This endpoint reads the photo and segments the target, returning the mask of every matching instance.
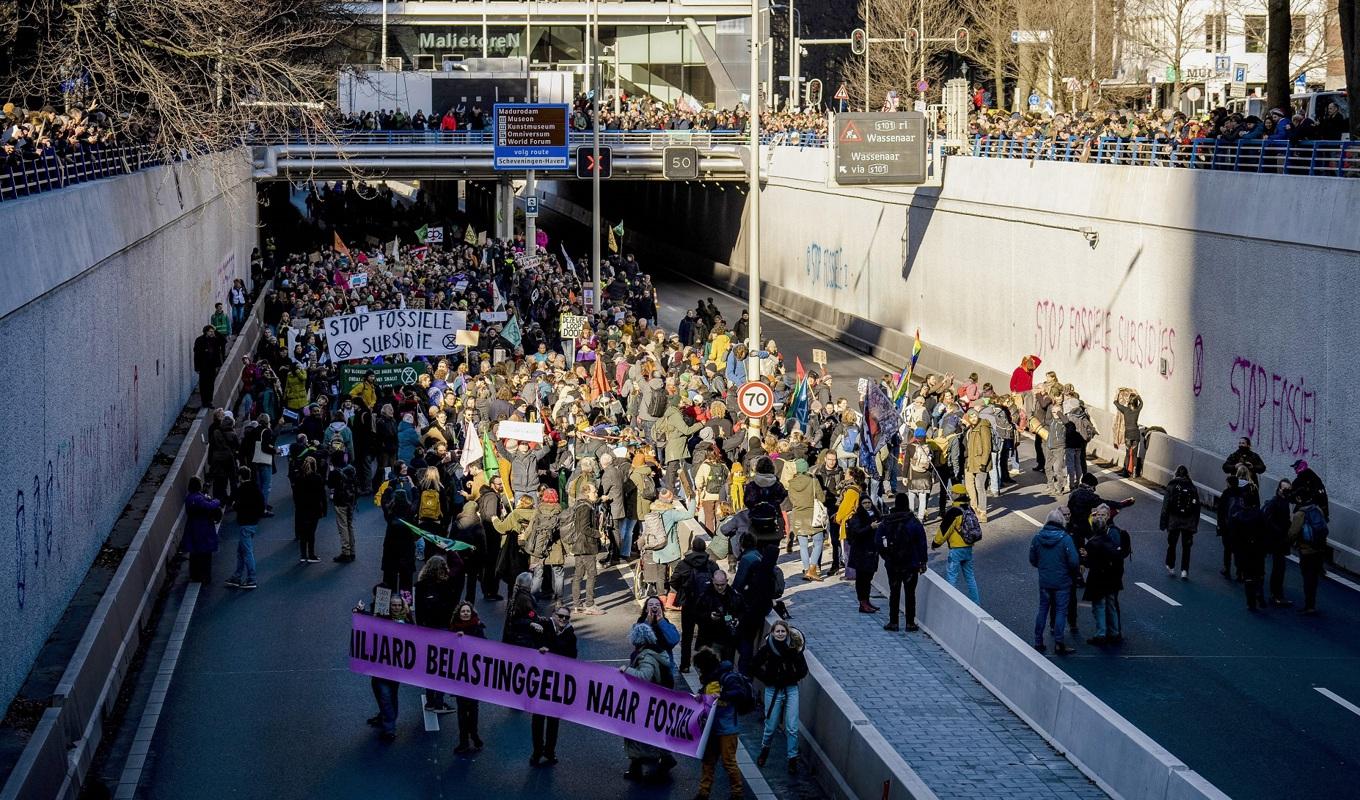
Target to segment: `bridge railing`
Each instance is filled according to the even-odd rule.
[[[1039,137],[1017,138],[978,136],[971,140],[971,156],[980,157],[1072,162],[1334,177],[1360,177],[1360,141],[1317,141],[1297,142],[1261,140],[1226,142],[1213,139],[1199,139],[1183,142],[1137,138],[1115,138]]]
[[[11,200],[111,176],[127,174],[165,163],[164,153],[150,145],[121,145],[89,144],[67,155],[46,154],[29,157],[15,156],[0,162],[0,201]]]
[[[460,145],[494,145],[493,133],[488,130],[475,131],[411,130],[340,131],[333,137],[306,137],[298,135],[275,135],[253,138],[247,144],[260,146],[281,145],[320,145],[325,144],[384,145],[435,144]],[[658,149],[674,145],[696,146],[706,148],[716,145],[744,144],[747,136],[739,130],[713,130],[653,130],[601,131],[600,142],[605,145],[642,144]],[[591,131],[570,131],[569,144],[573,147],[591,145],[595,139]]]

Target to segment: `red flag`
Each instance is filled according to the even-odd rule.
[[[333,249],[347,258],[352,258],[349,248],[344,243],[338,233],[338,231],[335,231]]]
[[[806,375],[805,370],[800,358],[796,357],[795,361],[796,371],[796,379],[795,383],[801,383]]]
[[[590,381],[590,386],[591,402],[593,402],[603,395],[610,391],[608,380],[603,367],[603,358],[595,358]]]

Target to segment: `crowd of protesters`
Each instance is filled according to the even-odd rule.
[[[74,109],[58,111],[48,105],[38,109],[27,109],[8,101],[0,109],[0,168],[20,167],[24,162],[45,158],[67,158],[93,148],[122,143],[149,141],[149,137],[138,132],[135,125],[121,124],[107,111]]]
[[[334,515],[333,562],[355,563],[355,507],[371,502],[381,508],[385,528],[379,563],[369,565],[394,619],[478,636],[488,613],[504,614],[503,640],[574,658],[573,617],[600,615],[597,578],[611,568],[629,576],[642,612],[630,634],[629,674],[674,688],[681,674],[697,669],[703,691],[720,696],[698,796],[707,798],[721,762],[737,796],[736,716],[749,706],[766,710],[758,764],[765,765],[781,726],[789,770],[798,771],[798,683],[806,674],[803,636],[784,622],[767,629],[767,615],[786,616],[778,557],[797,551],[803,582],[837,577],[854,585],[857,611],[876,615],[871,582],[882,567],[889,587],[886,631],[916,631],[916,589],[931,547],[947,549],[946,579],[980,601],[972,554],[988,520],[988,501],[1017,482],[1021,445],[1033,434],[1033,455],[1059,505],[1033,540],[1029,558],[1041,581],[1034,645],[1042,651],[1047,626],[1061,655],[1077,632],[1077,591],[1092,604],[1096,646],[1122,641],[1119,594],[1131,539],[1115,519],[1134,500],[1102,498],[1085,458],[1098,434],[1079,392],[1028,355],[1002,390],[976,376],[931,375],[915,387],[892,373],[865,382],[848,398],[829,375],[783,353],[773,339],[749,354],[747,316],[728,321],[710,297],[688,311],[674,332],[658,329],[656,291],[633,255],[612,254],[602,266],[602,312],[589,309],[588,261],[516,239],[498,242],[468,227],[450,229],[444,244],[344,244],[272,260],[274,291],[263,299],[266,335],[245,364],[240,397],[212,415],[206,479],[191,486],[186,540],[193,580],[210,581],[217,520],[232,511],[241,530],[230,588],[258,587],[252,536],[269,515],[274,473],[281,469],[291,484],[299,566],[317,564],[320,523]],[[1264,559],[1297,548],[1303,559],[1306,606],[1311,611],[1326,549],[1326,490],[1306,466],[1262,508],[1254,485],[1260,461],[1246,443],[1223,467],[1230,478],[1218,511],[1227,576],[1235,565],[1252,607],[1263,603]],[[329,356],[320,321],[362,307],[463,309],[477,341],[439,358],[422,358],[416,383],[378,380],[381,359],[358,367],[352,386]],[[1200,509],[1182,494],[1183,471],[1166,491],[1167,572],[1185,577]],[[1122,387],[1110,439],[1123,448],[1121,476],[1138,475],[1145,437],[1139,393]],[[428,693],[426,709],[458,713],[460,754],[481,749],[476,702]],[[769,384],[777,411],[763,421],[747,420],[727,400],[749,378]],[[627,741],[629,779],[664,778],[676,761],[661,750]],[[396,737],[397,686],[373,679],[379,713],[369,720],[386,740]],[[557,719],[534,717],[531,764],[557,764]],[[237,331],[235,300],[204,333],[210,344]],[[525,440],[498,434],[502,423],[540,423],[542,434]],[[565,314],[587,317],[580,335],[568,344],[556,333]],[[1284,605],[1279,560],[1270,584],[1276,605]],[[750,678],[765,688],[755,699]]]
[[[1227,144],[1252,141],[1285,142],[1338,141],[1348,132],[1348,119],[1336,102],[1329,102],[1318,120],[1291,109],[1271,109],[1264,118],[1219,107],[1203,115],[1193,115],[1167,109],[1146,111],[1122,110],[1049,114],[1013,112],[983,108],[970,115],[970,135],[984,141],[1009,140],[1145,141],[1165,145],[1186,146],[1205,139]]]

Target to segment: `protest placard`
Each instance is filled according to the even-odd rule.
[[[368,274],[363,272],[357,272],[349,276],[348,283],[350,289],[363,288],[368,286],[369,280]]]
[[[444,355],[456,347],[456,332],[466,329],[466,312],[446,310],[421,310],[408,308],[342,315],[325,318],[324,328],[331,359],[337,362],[353,359],[369,358],[390,353],[404,353],[408,355]]]
[[[542,443],[544,434],[544,427],[542,423],[522,422],[507,421],[498,423],[496,434],[497,438],[536,443]]]
[[[492,323],[502,323],[508,321],[508,313],[504,311],[493,311],[491,312],[482,312],[480,316],[481,322]]]
[[[580,337],[588,318],[582,315],[577,315],[565,314],[560,317],[560,336],[564,339],[574,339]]]
[[[417,297],[412,297],[407,300],[407,307],[414,309],[426,309],[426,298],[422,296]]]
[[[353,672],[572,722],[694,758],[702,756],[713,717],[711,696],[697,697],[630,676],[611,665],[573,659],[537,650],[437,629],[403,624],[374,615],[353,613],[348,663]]]
[[[355,313],[363,314],[368,312],[369,309],[367,305],[360,305],[355,307]]]
[[[429,227],[427,230],[425,242],[428,244],[443,243],[444,239],[444,231],[443,227]]]
[[[472,330],[457,331],[456,340],[456,344],[469,347],[475,347],[479,344],[480,332]]]
[[[371,370],[374,374],[377,387],[407,386],[416,384],[420,375],[429,372],[430,365],[422,360],[404,363],[364,364],[340,364],[340,388],[342,394],[347,395],[352,387],[363,380],[364,375]]]
[[[823,349],[812,349],[812,360],[814,363],[825,367],[827,360],[827,352]]]

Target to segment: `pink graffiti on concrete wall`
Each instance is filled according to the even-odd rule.
[[[1242,356],[1233,358],[1228,384],[1236,400],[1235,416],[1229,421],[1229,429],[1237,434],[1251,437],[1258,448],[1268,452],[1300,457],[1317,453],[1316,438],[1317,392],[1306,388],[1304,378],[1280,374]]]
[[[1035,352],[1041,356],[1074,356],[1086,352],[1102,352],[1111,356],[1121,363],[1144,369],[1157,369],[1167,380],[1174,374],[1176,366],[1176,329],[1158,320],[1137,319],[1114,313],[1109,309],[1096,306],[1064,305],[1052,300],[1040,299],[1035,303]],[[1163,358],[1166,362],[1165,371],[1160,370]]]

